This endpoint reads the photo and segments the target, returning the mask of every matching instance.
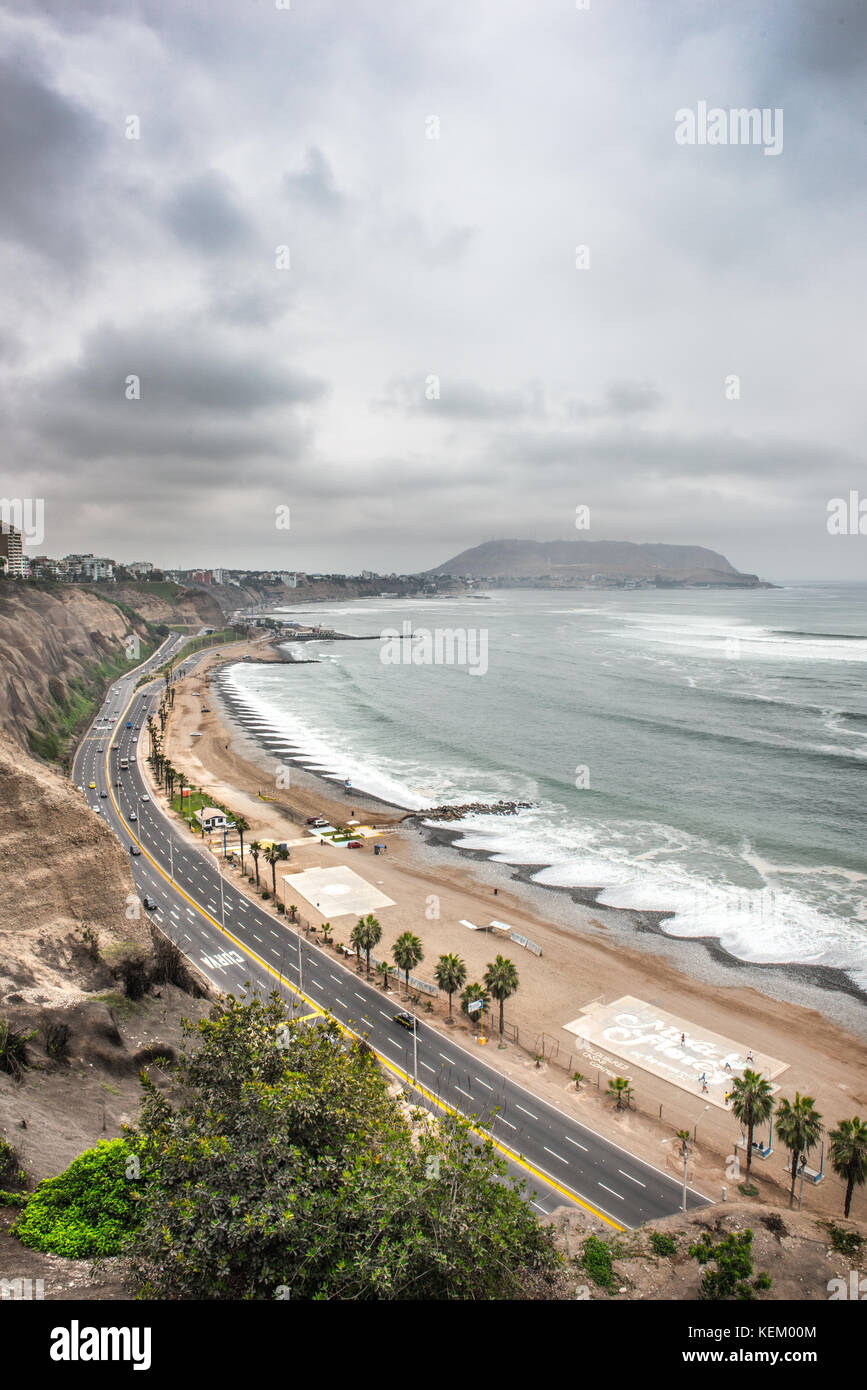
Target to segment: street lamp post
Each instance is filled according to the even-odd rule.
[[[708,1103],[695,1122],[693,1136],[693,1143],[697,1142],[697,1125],[699,1121],[702,1117],[705,1112],[711,1107]]]

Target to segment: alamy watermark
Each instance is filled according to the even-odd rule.
[[[778,156],[783,150],[783,108],[708,108],[708,103],[702,100],[697,103],[697,108],[680,108],[675,113],[675,141],[681,145],[762,145],[764,156]]]
[[[36,546],[44,543],[44,498],[0,498],[0,523],[6,532],[11,528],[20,533],[22,546]]]
[[[488,668],[488,629],[414,629],[410,621],[404,620],[401,633],[395,628],[384,628],[380,635],[380,659],[383,664],[408,665],[454,665],[467,667],[469,675],[484,675]]]
[[[832,535],[867,535],[867,498],[861,500],[857,490],[850,490],[847,498],[831,498],[827,504],[827,531]]]

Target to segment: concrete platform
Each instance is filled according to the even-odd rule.
[[[579,1018],[563,1027],[585,1041],[585,1052],[595,1049],[622,1060],[627,1070],[630,1063],[722,1109],[728,1109],[726,1098],[733,1080],[749,1068],[770,1081],[788,1069],[788,1064],[756,1050],[749,1061],[750,1046],[738,1043],[632,996],[624,996],[609,1004],[594,1002],[584,1008]],[[706,1093],[702,1088],[701,1074],[705,1076]]]
[[[363,916],[385,907],[395,905],[393,901],[351,869],[343,865],[310,869],[302,872],[282,875],[286,888],[286,902],[291,902],[294,895],[299,895],[318,910],[326,920],[343,915]]]

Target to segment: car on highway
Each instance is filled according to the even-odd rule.
[[[131,844],[129,847],[129,851],[130,855],[135,856],[141,856],[141,849],[137,845]]]
[[[137,815],[135,811],[132,811],[129,816],[130,821],[136,821],[137,819]]]
[[[148,794],[143,794],[141,797],[141,801],[144,802],[149,802],[150,798]]]
[[[100,790],[100,797],[103,799],[107,798],[108,794],[106,790],[102,790],[101,792]]]
[[[98,753],[102,753],[104,750],[104,746],[100,745],[97,750]]]
[[[146,909],[151,910],[156,909],[158,905],[155,899],[150,895],[145,895],[143,899],[143,904]]]
[[[90,789],[95,789],[96,787],[95,781],[90,781],[88,785]]]
[[[401,1011],[393,1016],[393,1021],[400,1026],[411,1032],[415,1032],[413,1016],[405,1011]]]

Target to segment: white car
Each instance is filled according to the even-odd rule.
[[[92,808],[93,812],[97,814],[101,814],[101,809],[98,805],[93,805]]]
[[[149,802],[150,798],[148,794],[143,794],[140,799],[143,802]]]

